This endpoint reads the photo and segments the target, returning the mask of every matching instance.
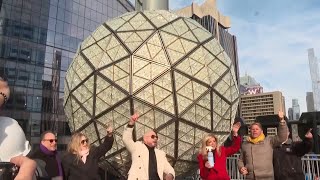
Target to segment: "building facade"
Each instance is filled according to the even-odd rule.
[[[195,20],[210,32],[217,38],[227,54],[233,62],[237,80],[238,84],[240,84],[239,71],[239,66],[237,48],[237,41],[236,37],[228,32],[228,30],[231,26],[231,21],[229,17],[221,14],[217,9],[216,0],[206,0],[201,6],[193,2],[191,5],[175,11],[175,14],[186,17],[190,17]]]
[[[259,94],[241,95],[241,117],[243,117],[246,124],[248,125],[254,122],[257,116],[261,116],[278,114],[279,109],[285,113],[285,106],[284,99],[281,92],[279,91],[273,91],[275,92],[261,93]],[[268,135],[272,135],[276,134],[276,128],[268,128]]]
[[[259,84],[261,83],[257,83],[257,81],[252,77],[247,74],[244,75],[246,76],[240,77],[240,94],[248,95],[249,94],[256,94],[263,93],[263,87]]]
[[[313,92],[307,92],[306,95],[306,100],[307,108],[307,112],[313,112],[315,110],[314,105]]]
[[[293,120],[293,109],[292,108],[288,108],[288,118],[289,120]]]
[[[312,48],[310,49],[308,49],[308,57],[309,61],[310,73],[311,77],[313,94],[314,106],[314,110],[316,111],[320,111],[320,78],[319,65],[319,61],[316,56],[315,58],[314,49]]]
[[[292,118],[294,118],[291,120],[299,120],[300,116],[300,107],[298,101],[298,99],[292,99],[292,116],[293,114]]]
[[[20,0],[1,0],[0,23],[0,75],[7,77],[11,91],[11,97],[5,108],[1,111],[1,115],[11,117],[17,120],[23,128],[28,138],[34,144],[39,143],[39,135],[45,130],[50,129],[56,131],[59,138],[59,144],[58,148],[63,149],[68,141],[68,136],[70,132],[66,122],[62,105],[63,101],[63,95],[65,74],[80,43],[86,37],[102,23],[111,18],[116,17],[126,12],[134,10],[134,8],[127,0]]]

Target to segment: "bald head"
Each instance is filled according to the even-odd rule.
[[[143,138],[143,142],[149,147],[155,147],[157,146],[158,138],[157,134],[156,132],[152,130],[153,131],[150,131],[144,134]]]

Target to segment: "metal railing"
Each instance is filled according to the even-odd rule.
[[[302,166],[305,176],[305,180],[320,180],[320,154],[308,154],[302,157]],[[227,169],[231,180],[244,180],[245,178],[244,176],[239,173],[238,169],[237,162],[239,158],[240,154],[236,154],[227,158]],[[201,179],[199,173],[199,169],[197,175],[194,179],[199,180]]]
[[[320,154],[308,154],[302,157],[302,167],[304,171],[306,179],[307,180],[319,180],[320,174],[319,175],[320,161]]]
[[[241,180],[245,179],[244,175],[240,174],[239,170],[238,169],[238,160],[240,156],[240,154],[234,154],[236,155],[229,156],[227,159],[227,167],[228,173],[230,177],[231,180]]]

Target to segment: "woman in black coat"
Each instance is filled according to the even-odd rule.
[[[91,148],[88,139],[85,135],[81,133],[77,133],[73,135],[70,142],[68,146],[66,155],[62,159],[62,163],[64,171],[65,180],[99,180],[100,178],[98,174],[98,168],[99,170],[98,163],[99,159],[107,153],[107,151],[111,149],[114,139],[112,133],[112,129],[110,126],[107,130],[107,135],[103,143],[99,146],[95,148]]]

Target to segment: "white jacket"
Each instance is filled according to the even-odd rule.
[[[123,133],[123,140],[124,144],[129,152],[130,152],[132,160],[132,164],[130,169],[128,173],[128,180],[148,180],[149,174],[148,176],[149,170],[148,172],[149,158],[149,151],[145,144],[144,143],[140,141],[134,142],[132,138],[132,134],[133,128],[126,127]],[[173,168],[167,160],[165,152],[156,148],[155,149],[155,153],[157,161],[157,171],[160,179],[163,180],[164,173],[167,174],[171,174],[175,177],[175,173]]]

